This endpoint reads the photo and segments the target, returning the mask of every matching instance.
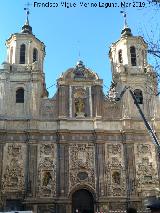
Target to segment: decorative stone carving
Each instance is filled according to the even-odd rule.
[[[56,191],[56,145],[54,144],[43,144],[39,146],[38,161],[38,193],[40,197],[50,197],[55,195]]]
[[[74,76],[75,74],[74,78],[83,78],[84,77],[85,67],[82,61],[79,61],[76,66],[75,70],[74,71]]]
[[[89,185],[95,188],[95,163],[94,154],[95,152],[94,145],[90,144],[73,144],[75,145],[71,145],[69,149],[70,154],[68,155],[70,156],[69,161],[70,172],[69,179],[70,177],[69,181],[70,191],[75,185],[84,183]]]
[[[126,182],[124,165],[123,156],[123,151],[122,144],[111,144],[107,145],[106,143],[106,158],[105,163],[106,161],[105,170],[106,177],[105,179],[107,190],[109,196],[124,196],[126,192]]]
[[[145,189],[147,184],[147,186],[151,186],[152,184],[152,188],[158,187],[158,181],[157,166],[154,159],[155,157],[155,153],[154,144],[153,146],[149,144],[140,144],[136,146],[137,152],[135,152],[136,154],[136,169],[137,183],[137,187],[138,191],[140,191],[144,188]]]
[[[121,166],[121,159],[120,159],[116,157],[112,157],[111,159],[111,163],[112,167],[115,167],[113,168]]]
[[[141,145],[137,145],[137,150],[139,155],[144,154],[148,154],[146,155],[151,154],[151,146],[147,144],[139,144]]]
[[[108,149],[109,151],[109,153],[111,153],[115,155],[121,153],[121,145],[120,144],[117,144],[113,145],[109,145]]]
[[[21,150],[21,146],[17,144],[11,144],[13,145],[9,145],[8,148],[8,154],[14,157],[15,157],[20,154]]]
[[[52,147],[53,148],[50,144],[43,144],[42,146],[41,144],[40,151],[42,156],[44,152],[45,155],[50,155],[52,151]]]
[[[122,195],[122,191],[121,188],[117,188],[119,187],[115,188],[113,186],[113,196],[121,196]]]
[[[137,168],[137,176],[140,176],[138,177],[139,183],[140,184],[149,184],[158,183],[157,180],[158,182],[157,178],[154,178],[158,175],[157,174],[154,167],[153,168],[153,164],[151,162],[150,163],[148,158],[144,158],[143,157],[142,162],[138,163]]]
[[[7,192],[14,192],[19,191],[23,192],[24,190],[24,172],[25,164],[24,166],[25,154],[25,149],[24,145],[19,144],[15,143],[17,144],[6,144],[5,150],[4,153],[4,171],[2,181],[2,190],[4,193]],[[6,158],[6,162],[5,160]]]

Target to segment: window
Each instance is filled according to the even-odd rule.
[[[136,50],[134,46],[131,46],[130,48],[131,60],[131,64],[132,66],[136,66]]]
[[[134,92],[135,97],[138,103],[139,104],[143,104],[143,95],[141,90],[137,89],[135,89]]]
[[[118,55],[119,63],[123,63],[122,52],[122,50],[119,50]]]
[[[18,90],[17,88],[16,95],[16,103],[24,103],[24,89],[23,88],[19,88]]]
[[[20,47],[20,64],[25,64],[25,48],[26,50],[25,44],[22,44]]]
[[[34,48],[33,51],[33,62],[38,61],[38,52],[36,48]]]

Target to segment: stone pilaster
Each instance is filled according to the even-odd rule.
[[[2,182],[0,181],[0,210],[2,210],[2,206],[3,206],[2,202],[2,198],[1,195],[2,197],[1,191],[2,193]],[[3,144],[0,144],[0,162],[3,162]],[[3,163],[0,163],[0,180],[3,180],[2,179],[2,173]]]
[[[28,184],[27,190],[28,192],[28,196],[35,197],[36,195],[37,173],[37,145],[31,144],[29,144],[28,147],[28,160],[29,158],[28,165],[28,172],[25,173],[28,174],[28,182],[27,180]]]
[[[102,87],[100,86],[95,86],[92,88],[93,108],[93,116],[97,117],[101,117],[102,116],[103,100],[102,91]]]
[[[69,179],[68,175],[68,171],[69,165],[68,166],[69,161],[68,152],[68,145],[61,143],[60,142],[57,146],[57,152],[58,152],[57,154],[58,158],[57,171],[57,192],[58,196],[63,196],[61,197],[67,196],[69,183],[68,180]]]
[[[105,162],[104,164],[105,160],[105,145],[101,143],[97,143],[96,146],[96,159],[97,157],[96,161],[97,175],[96,173],[98,181],[97,182],[97,186],[99,197],[103,197],[106,194],[105,189],[105,181],[104,183],[105,177]]]
[[[65,117],[69,115],[69,94],[68,87],[66,86],[61,86],[63,85],[59,86],[58,91],[58,115],[60,117]]]

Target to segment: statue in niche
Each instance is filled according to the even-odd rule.
[[[43,186],[48,186],[50,183],[52,179],[51,173],[47,171],[47,172],[44,173],[43,180],[42,182]]]
[[[118,172],[114,172],[112,176],[114,184],[115,183],[116,184],[120,184],[120,173]]]
[[[76,114],[84,113],[84,109],[85,105],[84,103],[84,99],[80,98],[79,98],[75,100],[75,110]]]

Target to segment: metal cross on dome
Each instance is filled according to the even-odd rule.
[[[24,7],[24,9],[26,12],[27,18],[27,22],[28,20],[28,19],[30,12],[30,8],[32,4],[31,5],[28,1],[25,5],[27,7]]]
[[[124,28],[128,28],[127,19],[127,14],[125,10],[125,7],[123,11],[120,11],[121,14],[122,12],[124,19]]]

